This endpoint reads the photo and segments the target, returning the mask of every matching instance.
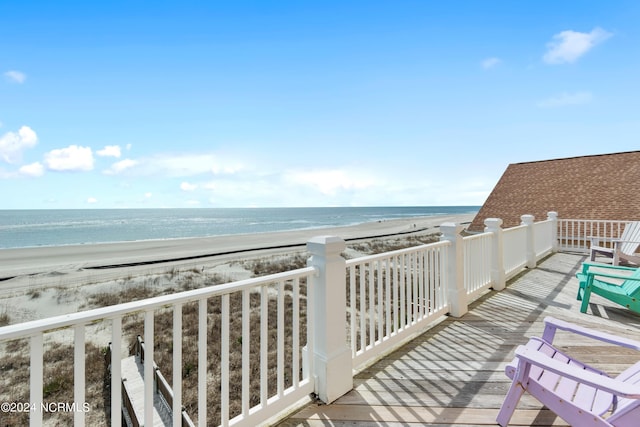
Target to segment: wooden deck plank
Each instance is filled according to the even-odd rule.
[[[587,314],[580,313],[576,295],[578,284],[575,274],[586,257],[561,252],[542,261],[537,268],[521,274],[510,281],[506,289],[500,292],[489,292],[470,305],[470,311],[459,319],[447,318],[400,349],[357,374],[354,379],[354,389],[330,405],[310,404],[280,423],[280,427],[350,426],[355,427],[378,426],[473,426],[496,425],[495,419],[510,383],[504,372],[504,367],[512,358],[516,347],[526,342],[530,336],[542,334],[544,317],[551,316],[640,341],[640,316],[597,296],[593,297]],[[638,352],[613,347],[559,331],[554,342],[564,350],[595,366],[613,374],[618,373],[640,358]],[[511,426],[567,426],[564,422],[525,393],[512,419]]]
[[[300,417],[308,420],[323,420],[327,426],[327,421],[345,421],[371,423],[378,426],[401,421],[404,425],[415,423],[423,425],[455,425],[460,421],[468,425],[480,426],[487,425],[496,425],[495,420],[499,409],[432,407],[384,406],[370,405],[348,405],[333,404],[329,405],[311,405],[299,412]],[[519,410],[511,425],[559,426],[566,425],[548,410]],[[295,421],[300,418],[290,418],[290,423],[284,423],[280,426],[308,425],[305,422]]]

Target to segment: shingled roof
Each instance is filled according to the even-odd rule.
[[[616,153],[510,164],[468,228],[472,232],[484,231],[484,219],[489,218],[502,218],[504,229],[519,225],[523,214],[533,214],[536,221],[546,219],[548,211],[557,211],[559,218],[575,219],[624,220],[640,220],[640,151]]]

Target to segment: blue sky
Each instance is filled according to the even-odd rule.
[[[351,206],[400,205],[481,205],[510,163],[637,150],[640,146],[640,54],[640,2],[634,1],[259,1],[102,1],[0,1],[0,209],[63,208]]]

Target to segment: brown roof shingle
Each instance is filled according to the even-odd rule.
[[[536,221],[546,219],[548,211],[557,211],[559,218],[613,220],[640,220],[640,151],[627,152],[510,164],[485,202],[469,227],[470,231],[483,231],[485,218],[502,218],[504,228],[520,225],[522,214],[535,215]]]

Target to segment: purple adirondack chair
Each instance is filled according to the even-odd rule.
[[[524,391],[528,392],[560,417],[573,426],[616,427],[640,427],[640,360],[617,376],[611,377],[604,372],[589,366],[563,353],[552,345],[556,330],[564,330],[615,345],[640,350],[640,342],[589,329],[553,318],[547,317],[545,321],[545,330],[542,338],[532,337],[527,344],[516,349],[514,360],[505,369],[506,375],[513,380],[496,420],[501,426],[506,427]]]

